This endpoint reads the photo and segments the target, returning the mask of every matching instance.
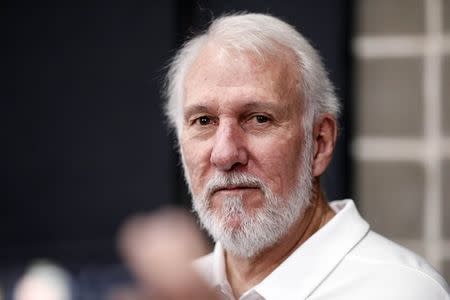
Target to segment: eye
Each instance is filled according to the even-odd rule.
[[[258,124],[259,123],[265,123],[269,121],[269,118],[267,116],[263,115],[256,115],[255,118]]]
[[[203,126],[208,125],[212,123],[212,118],[208,116],[201,116],[194,121],[198,123],[198,124]]]

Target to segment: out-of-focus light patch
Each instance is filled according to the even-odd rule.
[[[55,265],[48,262],[37,262],[31,266],[23,276],[17,283],[14,290],[14,300],[71,300],[70,278],[67,272]]]

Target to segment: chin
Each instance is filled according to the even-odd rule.
[[[225,221],[223,226],[225,230],[229,230],[233,232],[238,230],[241,229],[242,225],[242,221],[240,217],[232,217]]]

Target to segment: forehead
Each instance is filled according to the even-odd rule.
[[[225,98],[238,98],[242,100],[248,98],[252,101],[262,100],[275,101],[294,97],[298,99],[299,75],[296,71],[296,60],[294,54],[288,51],[280,51],[275,55],[269,54],[259,55],[244,51],[226,50],[222,47],[214,44],[207,44],[200,52],[197,58],[188,71],[184,84],[184,92],[183,107],[189,106],[193,102],[225,101]]]

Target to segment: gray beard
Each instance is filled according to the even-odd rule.
[[[222,247],[233,255],[241,257],[254,257],[264,250],[276,244],[302,215],[309,205],[312,192],[312,180],[311,167],[312,157],[303,156],[303,164],[299,167],[297,184],[286,198],[275,195],[260,178],[251,175],[238,172],[224,172],[218,173],[210,179],[202,195],[193,197],[193,207],[198,216],[202,226],[206,229],[215,241],[221,243]],[[225,198],[219,209],[211,209],[210,204],[210,199],[215,190],[228,185],[242,185],[256,187],[262,191],[264,198],[263,206],[255,209],[250,213],[246,211],[242,197],[238,196],[232,196]],[[240,226],[236,228],[231,228],[226,225],[230,219],[238,217],[241,221]],[[307,147],[303,151],[309,154]]]

